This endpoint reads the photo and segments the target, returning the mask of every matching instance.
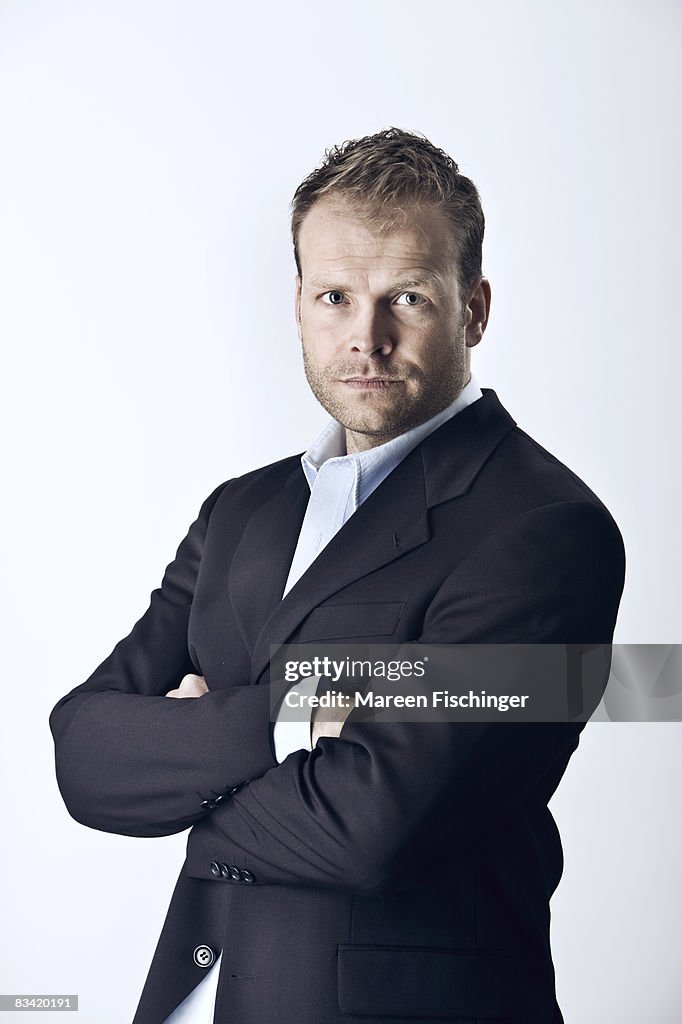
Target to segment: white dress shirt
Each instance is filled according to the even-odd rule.
[[[345,430],[337,421],[331,419],[301,459],[302,465],[311,493],[284,591],[283,598],[310,566],[320,553],[358,508],[417,444],[452,417],[483,396],[473,376],[451,404],[431,419],[384,444],[362,452],[346,454]],[[206,976],[166,1020],[163,1024],[213,1024],[221,954]],[[310,721],[278,721],[274,723],[273,738],[276,760],[281,763],[294,750],[312,749]],[[309,696],[316,691],[320,676],[313,676],[293,685],[289,691]]]

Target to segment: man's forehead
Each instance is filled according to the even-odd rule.
[[[299,238],[299,253],[313,272],[329,270],[352,272],[373,269],[409,273],[420,281],[429,275],[439,276],[457,263],[456,247],[452,226],[442,211],[431,207],[406,206],[379,211],[333,200],[326,199],[317,202],[302,221]]]

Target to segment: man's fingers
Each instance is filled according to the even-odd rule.
[[[186,674],[182,680],[179,689],[189,696],[200,696],[209,691],[203,676],[192,674]]]
[[[199,697],[208,692],[208,688],[203,677],[195,674],[188,674],[183,677],[179,687],[168,692],[165,696],[176,698]]]

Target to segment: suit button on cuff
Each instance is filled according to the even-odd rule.
[[[201,808],[210,810],[214,809],[216,805],[214,800],[206,799],[201,802]]]
[[[228,865],[224,863],[220,863],[220,873],[223,878],[229,877],[230,869]]]
[[[247,869],[242,869],[240,872],[241,880],[246,883],[254,883],[255,879],[254,875]]]
[[[241,881],[241,875],[240,870],[235,866],[233,865],[229,867],[229,875],[231,879],[237,881]]]
[[[210,871],[214,877],[220,877],[221,873],[221,868],[219,864],[215,861],[210,863]]]

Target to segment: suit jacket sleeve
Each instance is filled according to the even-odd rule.
[[[165,693],[178,686],[184,674],[196,672],[187,643],[189,617],[209,517],[225,483],[208,497],[165,573],[161,586],[152,593],[149,609],[88,680],[56,703],[49,720],[55,742],[57,782],[69,812],[79,822],[101,830],[136,836],[160,836],[182,831],[207,814],[228,793],[253,775],[261,775],[277,763],[272,751],[269,686],[236,685],[210,692],[197,699],[168,699]]]
[[[409,873],[412,860],[430,846],[446,848],[448,842],[467,841],[496,826],[534,793],[546,802],[578,741],[581,723],[460,723],[358,722],[351,712],[339,739],[321,739],[310,753],[299,751],[246,785],[190,831],[185,872],[194,877],[211,878],[211,862],[223,862],[250,870],[256,883],[310,885],[376,893],[415,884]],[[605,508],[586,501],[557,502],[527,512],[508,524],[458,566],[435,595],[424,622],[421,643],[610,643],[624,578],[624,555],[620,533]],[[470,683],[485,687],[484,678]]]

